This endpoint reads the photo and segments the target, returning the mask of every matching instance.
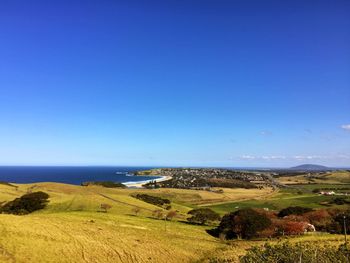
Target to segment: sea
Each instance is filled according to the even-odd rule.
[[[123,183],[140,182],[147,182],[145,181],[156,179],[162,177],[148,176],[133,176],[132,173],[136,171],[147,170],[155,167],[117,167],[107,166],[109,167],[101,166],[80,166],[82,167],[74,166],[0,166],[0,181],[12,183],[26,183],[49,182],[55,182],[79,185],[84,182],[91,181],[110,181]]]

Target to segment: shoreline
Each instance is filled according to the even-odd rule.
[[[129,188],[143,188],[142,185],[147,183],[151,181],[161,182],[164,181],[169,180],[173,177],[169,176],[158,176],[161,177],[156,179],[152,179],[141,181],[136,182],[132,181],[123,183],[125,185]]]

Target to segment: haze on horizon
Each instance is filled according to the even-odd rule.
[[[350,2],[345,0],[325,1],[257,1],[200,0],[176,1],[21,1],[13,0],[0,2],[0,165],[110,165],[264,167],[282,167],[310,163],[332,166],[350,166]]]

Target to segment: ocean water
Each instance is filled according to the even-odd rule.
[[[58,182],[79,185],[83,182],[90,181],[111,181],[124,183],[127,182],[141,182],[158,178],[160,177],[136,176],[129,174],[135,171],[151,169],[153,167],[111,167],[97,166],[75,167],[69,166],[70,167],[60,166],[0,166],[0,181],[16,183],[26,183],[49,182]]]

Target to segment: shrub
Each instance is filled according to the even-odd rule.
[[[305,222],[288,221],[281,223],[281,229],[285,235],[299,235],[304,233],[305,227]]]
[[[169,220],[171,221],[174,217],[178,216],[177,215],[177,212],[173,210],[171,211],[170,211],[166,214],[166,218],[164,219]]]
[[[101,210],[106,213],[108,210],[112,208],[112,206],[106,203],[102,203],[100,206]]]
[[[134,197],[145,202],[158,206],[162,206],[161,207],[165,206],[170,209],[169,206],[170,202],[171,204],[170,200],[161,198],[161,197],[154,196],[146,194],[136,194],[136,195],[132,197]]]
[[[344,233],[344,219],[345,221],[346,229],[347,233],[350,233],[350,211],[343,211],[345,212],[340,212],[335,215],[334,218],[334,224],[332,228],[333,231],[331,232],[338,233]]]
[[[294,207],[288,207],[284,209],[281,210],[278,214],[279,217],[282,217],[290,215],[301,215],[305,213],[313,211],[313,209],[304,207],[296,206]]]
[[[253,183],[241,180],[232,179],[228,179],[220,178],[221,179],[215,178],[211,179],[208,179],[206,183],[211,187],[216,187],[235,188],[241,188],[250,189],[259,188]]]
[[[328,231],[330,226],[331,225],[333,221],[331,216],[327,210],[323,209],[319,209],[319,210],[309,212],[303,215],[312,225],[314,225],[317,231]]]
[[[209,222],[219,221],[221,218],[219,214],[208,208],[198,208],[200,209],[195,209],[188,212],[189,215],[191,215],[191,217],[187,219],[190,223],[200,224],[203,225]]]
[[[250,239],[255,237],[259,237],[259,232],[264,230],[270,227],[272,223],[270,218],[269,218],[263,213],[259,213],[255,210],[251,209],[243,209],[232,213],[225,215],[222,219],[218,228],[218,232],[225,235],[226,238],[230,239],[235,238],[239,238]]]
[[[256,246],[249,249],[246,255],[242,256],[240,259],[240,263],[270,263],[281,262],[285,263],[306,262],[324,263],[343,262],[348,262],[349,258],[349,251],[342,246],[338,248],[331,246],[327,245],[323,246],[313,243],[303,243],[291,244],[287,242],[279,243],[275,245],[265,244],[263,248]]]
[[[349,204],[350,202],[350,201],[343,197],[338,197],[334,198],[331,202],[333,204],[340,205]]]
[[[10,214],[23,215],[31,213],[37,210],[43,209],[47,205],[49,196],[47,193],[39,191],[40,192],[35,192],[27,194],[24,195],[19,198],[17,198],[12,201],[8,202],[0,208],[0,212]]]

